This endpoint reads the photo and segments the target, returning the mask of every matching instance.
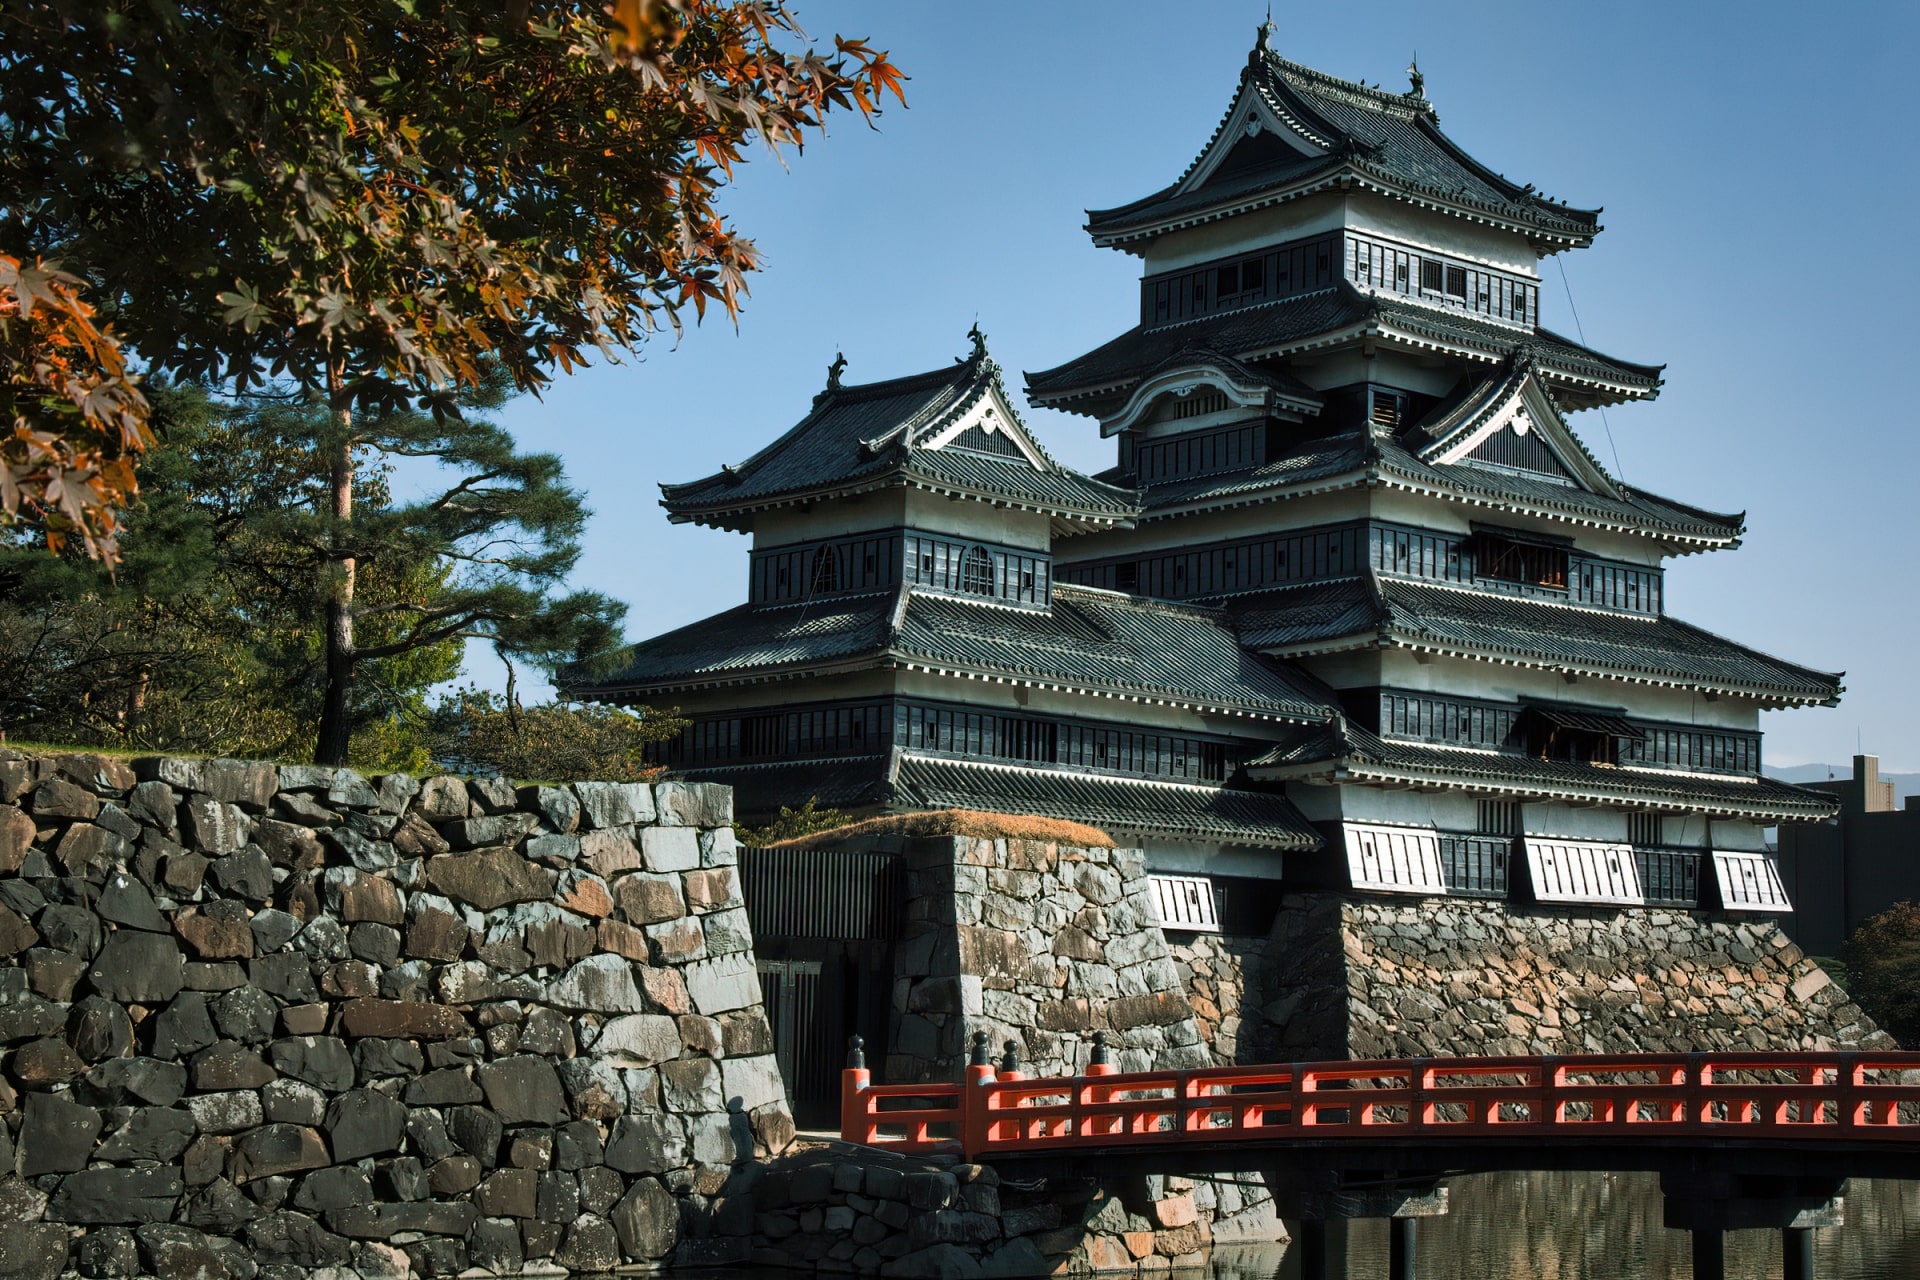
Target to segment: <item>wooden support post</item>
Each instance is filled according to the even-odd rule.
[[[844,1142],[866,1144],[874,1141],[877,1127],[871,1121],[867,1113],[867,1101],[863,1094],[870,1083],[870,1073],[865,1065],[863,1037],[856,1035],[850,1038],[847,1065],[843,1071],[841,1101],[841,1137]]]
[[[1328,1270],[1327,1225],[1324,1220],[1309,1219],[1300,1221],[1297,1237],[1300,1260],[1300,1280],[1327,1280]]]
[[[1693,1280],[1725,1280],[1725,1257],[1724,1234],[1720,1229],[1712,1227],[1699,1227],[1691,1231],[1692,1242]]]
[[[1803,1227],[1786,1227],[1781,1230],[1783,1254],[1783,1280],[1814,1280],[1815,1273],[1812,1229]]]
[[[1416,1270],[1417,1217],[1394,1217],[1389,1219],[1390,1236],[1389,1247],[1389,1280],[1415,1280]]]

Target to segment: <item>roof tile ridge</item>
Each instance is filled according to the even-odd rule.
[[[692,481],[675,483],[659,482],[663,506],[679,492],[695,489],[716,481],[730,485],[738,482],[750,470],[797,437],[821,418],[829,404],[828,393],[817,397],[807,412],[796,424],[737,464],[722,464],[719,471]]]
[[[1221,607],[1204,605],[1188,601],[1176,601],[1076,583],[1056,582],[1053,587],[1054,596],[1084,594],[1144,612],[1197,615],[1215,619],[1225,618],[1229,611]]]
[[[1266,52],[1267,68],[1287,84],[1293,78],[1336,93],[1349,95],[1358,100],[1351,104],[1384,111],[1409,120],[1424,118],[1437,119],[1437,110],[1428,99],[1409,93],[1396,92],[1337,76],[1288,59],[1269,48]],[[1310,88],[1300,87],[1296,92],[1313,92]]]
[[[1840,687],[1846,671],[1829,672],[1810,667],[1779,656],[1664,612],[1659,618],[1676,628],[1720,642],[1754,656],[1815,678],[1817,682],[1830,681]]]
[[[1565,600],[1491,592],[1464,584],[1409,577],[1386,577],[1382,579],[1397,588],[1444,593],[1497,604],[1563,610],[1570,612],[1598,616],[1643,625],[1675,621],[1671,615],[1635,613]]]

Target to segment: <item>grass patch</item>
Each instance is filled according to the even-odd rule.
[[[169,754],[149,748],[120,748],[91,745],[48,743],[39,741],[23,741],[8,740],[0,742],[0,751],[12,751],[24,756],[43,757],[74,755],[95,755],[119,759],[146,758]]]
[[[1022,840],[1087,848],[1112,848],[1115,842],[1108,834],[1088,825],[1057,819],[1023,815],[1008,815],[960,809],[943,810],[876,817],[766,845],[770,848],[809,848],[864,837],[896,835],[911,837],[957,835],[977,838]]]

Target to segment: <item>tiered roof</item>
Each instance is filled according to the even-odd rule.
[[[750,783],[754,806],[771,813],[776,806],[800,807],[810,799],[834,809],[898,811],[960,808],[1051,817],[1086,823],[1111,832],[1137,832],[1165,839],[1240,844],[1285,851],[1311,850],[1323,843],[1318,833],[1281,794],[1092,773],[1085,770],[1013,765],[956,759],[922,752],[893,752],[887,755],[680,770],[676,776]]]
[[[1301,656],[1387,646],[1624,681],[1742,695],[1769,705],[1831,705],[1842,693],[1841,675],[1813,670],[1762,653],[1669,616],[1624,613],[1396,578],[1369,571],[1362,575],[1234,598],[1232,605],[1243,643],[1276,656]]]
[[[1282,58],[1269,47],[1270,26],[1262,29],[1232,104],[1202,152],[1177,182],[1140,200],[1116,208],[1089,212],[1087,228],[1097,244],[1139,252],[1156,236],[1328,190],[1363,190],[1467,220],[1524,234],[1544,251],[1587,245],[1599,230],[1598,211],[1571,209],[1488,169],[1443,135],[1417,75],[1411,92],[1397,93],[1334,77]]]
[[[1025,375],[1030,399],[1038,405],[1097,415],[1123,396],[1170,352],[1188,346],[1216,351],[1242,361],[1257,361],[1366,340],[1415,351],[1459,357],[1473,364],[1501,366],[1525,348],[1540,376],[1571,409],[1656,396],[1664,366],[1638,364],[1608,356],[1544,328],[1528,329],[1398,298],[1364,292],[1344,280],[1324,289],[1194,319],[1153,326],[1140,325],[1086,354],[1054,368]]]
[[[805,419],[742,463],[699,481],[662,485],[663,501],[673,520],[741,530],[750,526],[755,512],[891,488],[911,488],[1051,515],[1065,531],[1110,526],[1128,521],[1138,508],[1130,491],[1091,479],[1052,460],[1026,430],[1006,395],[999,372],[976,328],[972,355],[948,368],[870,384],[842,386],[837,363]]]
[[[1467,791],[1529,799],[1586,803],[1603,802],[1644,809],[1691,809],[1715,816],[1767,822],[1821,820],[1835,813],[1838,804],[1831,796],[1761,776],[1714,776],[1630,765],[1608,766],[1549,760],[1508,752],[1387,740],[1342,718],[1328,724],[1286,732],[1281,743],[1246,765],[1250,777],[1267,781],[1346,782],[1402,788]]]
[[[1218,610],[1161,602],[1094,588],[1056,584],[1051,610],[1017,609],[912,587],[778,606],[744,606],[627,648],[610,662],[604,675],[575,670],[563,679],[571,696],[587,698],[662,698],[693,690],[874,668],[923,670],[965,679],[984,679],[1259,720],[1301,722],[1322,720],[1333,710],[1332,694],[1313,678],[1242,648],[1226,615]]]

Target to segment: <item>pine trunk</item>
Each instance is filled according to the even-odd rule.
[[[327,607],[325,634],[326,652],[324,697],[314,756],[314,763],[339,767],[348,764],[351,740],[350,714],[356,661],[353,610],[356,563],[352,556],[343,556],[327,565],[331,586]],[[333,515],[345,523],[352,515],[353,458],[350,433],[351,409],[336,406],[341,428],[340,437],[332,449],[330,481]]]

